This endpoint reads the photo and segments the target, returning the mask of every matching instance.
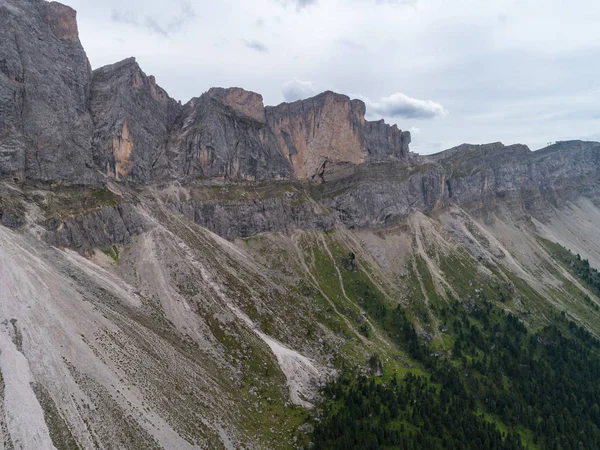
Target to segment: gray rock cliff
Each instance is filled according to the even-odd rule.
[[[481,145],[463,145],[429,157],[416,158],[410,166],[388,164],[367,164],[359,167],[350,177],[320,186],[322,202],[336,212],[341,221],[352,227],[361,227],[389,223],[415,212],[434,212],[454,203],[484,214],[505,206],[515,212],[543,217],[546,210],[582,196],[600,201],[600,143],[592,142],[570,141],[561,143],[533,153],[524,145],[505,146],[500,143]]]
[[[157,85],[154,77],[146,75],[133,58],[92,71],[79,39],[75,11],[58,3],[39,0],[5,0],[0,5],[0,175],[61,183],[96,184],[112,180],[145,183],[158,180],[209,178],[244,180],[293,179],[322,181],[342,176],[349,167],[375,160],[405,160],[409,150],[410,134],[382,122],[365,121],[365,103],[329,91],[302,101],[265,108],[261,95],[238,88],[213,88],[182,106]]]
[[[180,110],[180,105],[156,84],[154,77],[144,74],[133,57],[113,65],[95,70],[93,74],[90,106],[94,123],[93,154],[95,165],[109,177],[117,180],[132,179],[139,181],[146,181],[152,179],[158,171],[167,166],[166,155],[166,146],[170,130]]]
[[[212,89],[198,98],[194,98],[184,106],[174,125],[167,148],[169,162],[168,175],[177,179],[196,178],[214,178],[251,180],[286,179],[291,177],[289,164],[282,154],[271,129],[261,118],[262,98],[257,94],[249,93],[240,89],[225,90],[221,89]],[[235,100],[236,95],[242,96]]]
[[[514,211],[543,217],[545,211],[580,196],[598,200],[600,143],[576,141],[561,142],[535,153],[522,145],[462,145],[436,155],[420,156],[409,153],[410,133],[380,121],[366,121],[364,102],[328,91],[309,99],[265,107],[261,95],[238,88],[213,88],[183,105],[171,98],[132,58],[92,71],[78,38],[76,14],[70,7],[38,0],[1,0],[0,11],[0,174],[13,189],[0,194],[0,222],[15,229],[27,224],[29,198],[18,193],[29,185],[51,190],[53,184],[97,186],[115,181],[124,186],[133,181],[140,190],[114,205],[83,209],[42,222],[54,244],[84,248],[116,242],[121,244],[144,228],[134,196],[179,187],[190,191],[182,197],[167,195],[164,202],[170,209],[229,239],[267,232],[301,229],[328,229],[337,224],[355,227],[384,226],[417,211],[429,214],[455,203],[483,214],[507,204]]]
[[[370,160],[391,159],[401,160],[408,156],[410,137],[410,133],[400,131],[396,125],[390,126],[381,121],[371,122],[365,120],[366,105],[360,100],[352,100],[347,96],[328,91],[314,97],[290,103],[284,103],[274,107],[267,107],[266,112],[267,121],[277,137],[284,154],[290,162],[296,179],[319,179],[324,180],[331,177],[331,172],[335,172],[336,166],[343,165],[358,165]]]
[[[91,78],[91,68],[79,40],[75,10],[55,2],[50,3],[39,0],[3,0],[0,4],[0,174],[57,182],[88,184],[99,182],[91,156],[92,119],[88,108]]]

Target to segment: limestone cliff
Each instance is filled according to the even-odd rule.
[[[166,166],[165,151],[168,135],[179,109],[180,105],[156,84],[154,77],[145,75],[133,57],[113,65],[94,70],[92,82],[90,108],[94,122],[93,155],[96,166],[109,177],[118,180],[133,179],[141,181],[150,180],[160,168]]]
[[[327,229],[336,223],[362,227],[391,223],[413,213],[437,211],[456,203],[483,212],[509,201],[511,209],[541,215],[545,209],[582,195],[594,199],[598,197],[598,143],[564,142],[537,153],[520,144],[506,147],[499,143],[478,146],[464,145],[426,158],[409,154],[410,134],[380,121],[366,121],[364,102],[328,91],[308,99],[266,108],[261,95],[238,88],[214,88],[182,105],[171,98],[132,58],[92,71],[79,41],[74,11],[66,6],[35,0],[6,0],[1,3],[0,51],[0,174],[21,183],[101,184],[114,181],[150,186],[175,183],[194,187],[198,184],[256,182],[273,183],[272,195],[262,196],[208,198],[192,196],[167,202],[171,208],[229,239],[294,228]],[[0,221],[16,229],[25,223],[25,210],[6,196],[0,203]],[[277,192],[281,180],[296,182],[293,192]],[[85,242],[105,242],[98,237]]]
[[[259,95],[239,90],[235,91],[243,95],[235,100],[234,94],[229,94],[224,90],[211,90],[183,106],[171,132],[167,148],[169,167],[165,177],[180,179],[215,178],[232,180],[262,180],[291,178],[289,166],[281,153],[271,129],[262,121],[256,118],[263,118],[257,114],[256,105],[249,105],[240,98],[250,99],[262,103]]]
[[[323,174],[327,166],[341,163],[360,164],[365,162],[367,154],[362,145],[360,131],[364,124],[364,104],[359,101],[351,101],[348,97],[330,92],[326,92],[315,97],[267,109],[267,121],[274,131],[286,158],[290,161],[295,177],[301,179],[311,179]]]
[[[280,146],[291,164],[295,178],[301,179],[323,179],[344,164],[357,165],[369,160],[394,158],[400,160],[408,155],[410,139],[410,132],[402,132],[395,126],[389,126],[382,121],[376,122],[365,121],[366,106],[361,100],[352,100],[348,97],[328,91],[308,99],[266,108],[267,120],[277,137]]]
[[[409,166],[385,163],[376,163],[360,166],[349,177],[319,186],[322,201],[337,213],[338,217],[348,226],[357,227],[391,224],[416,212],[436,212],[455,203],[485,217],[504,208],[521,215],[533,215],[541,219],[552,209],[582,196],[596,201],[600,200],[600,143],[594,142],[568,141],[534,152],[522,145],[505,146],[500,143],[481,145],[463,145],[432,156],[414,158]]]
[[[93,125],[88,106],[91,80],[91,68],[79,40],[75,11],[64,5],[37,0],[3,0],[0,4],[0,174],[46,181],[90,184],[99,181],[92,160],[91,143]]]
[[[49,3],[42,0],[5,0],[0,6],[0,175],[40,181],[96,185],[110,180],[144,182],[205,178],[240,180],[298,179],[322,181],[339,177],[355,165],[374,160],[404,160],[409,152],[410,134],[382,122],[366,122],[364,102],[329,92],[294,103],[265,108],[261,95],[238,88],[214,88],[183,105],[169,97],[152,76],[146,76],[133,57],[92,71],[79,39],[75,10],[55,2]]]

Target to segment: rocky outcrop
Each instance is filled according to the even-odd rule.
[[[90,106],[95,125],[93,142],[94,162],[109,177],[118,180],[132,179],[138,181],[148,181],[158,174],[163,174],[168,165],[166,158],[166,145],[170,130],[179,112],[180,105],[174,100],[158,85],[153,76],[146,76],[134,59],[130,58],[113,65],[97,69],[93,74]]]
[[[291,177],[289,164],[282,154],[272,131],[263,121],[258,120],[256,102],[261,100],[259,95],[237,90],[212,90],[198,98],[194,98],[184,106],[174,125],[167,148],[170,177],[181,179],[211,178],[253,180],[286,179]]]
[[[178,104],[156,85],[153,77],[146,77],[133,58],[95,71],[92,86],[91,109],[95,124],[94,143],[94,162],[110,177],[118,180],[131,179],[141,182],[152,180],[214,178],[237,180],[295,179],[326,181],[343,175],[345,168],[369,161],[386,160],[404,160],[409,152],[410,134],[382,122],[365,121],[365,103],[329,91],[307,100],[265,108],[261,95],[238,88],[214,88],[183,106]]]
[[[226,89],[222,88],[212,88],[206,93],[211,97],[223,104],[229,107],[236,112],[260,122],[265,123],[265,109],[262,96],[259,94],[239,88],[235,87]]]
[[[152,180],[214,178],[230,180],[278,180],[291,178],[322,181],[334,179],[344,175],[348,168],[365,162],[391,159],[403,161],[409,153],[410,134],[382,122],[365,121],[365,103],[331,92],[327,92],[307,100],[265,108],[261,95],[238,88],[213,88],[182,106],[169,97],[166,92],[156,85],[154,78],[145,75],[132,58],[94,71],[91,93],[91,110],[95,125],[94,140],[94,163],[112,179],[145,182]]]
[[[76,12],[71,8],[56,2],[51,2],[44,5],[43,14],[44,20],[50,27],[55,36],[59,39],[65,41],[79,42],[79,34],[76,19]]]
[[[7,183],[2,183],[0,186],[0,225],[13,229],[17,229],[25,225],[26,221],[26,206],[27,199],[20,190],[11,188]]]
[[[395,124],[390,126],[382,120],[378,121],[365,121],[365,126],[363,132],[363,144],[367,152],[370,161],[385,160],[389,159],[400,160],[405,159],[409,153],[409,145],[411,142],[411,135],[409,131],[402,131]]]
[[[385,158],[402,159],[409,154],[410,132],[402,132],[395,126],[389,126],[382,121],[376,122],[365,121],[366,106],[361,100],[352,100],[346,96],[328,91],[311,98],[290,103],[286,103],[273,107],[267,107],[266,111],[267,121],[277,137],[279,145],[292,167],[296,179],[320,179],[333,178],[338,165],[358,165],[370,160]]]
[[[61,219],[55,218],[48,220],[44,225],[47,231],[45,237],[46,241],[52,245],[73,248],[82,253],[95,248],[102,248],[114,245],[126,245],[130,243],[131,238],[151,228],[143,216],[132,204],[124,203],[119,205],[107,206],[87,214],[75,215]]]
[[[264,108],[261,95],[238,88],[213,88],[199,98],[194,99],[186,105],[175,124],[168,147],[169,161],[174,161],[170,172],[177,177],[218,177],[226,179],[262,180],[269,179],[329,180],[344,175],[346,167],[376,160],[404,160],[409,152],[410,134],[382,122],[369,122],[365,120],[365,104],[359,100],[351,100],[346,96],[327,91],[310,99]]]
[[[312,179],[323,174],[328,165],[343,163],[360,164],[366,161],[366,153],[362,145],[360,131],[364,124],[364,104],[357,100],[351,101],[348,97],[330,92],[326,92],[315,97],[289,104],[285,103],[275,107],[267,108],[267,120],[271,128],[273,129],[283,153],[292,165],[294,176],[299,179]]]
[[[323,204],[333,211],[340,222],[351,228],[389,225],[417,211],[426,212],[431,211],[446,201],[444,197],[444,169],[432,164],[416,168],[397,163],[387,163],[370,163],[362,165],[349,177],[320,185],[318,197]]]
[[[430,157],[420,158],[410,166],[386,163],[366,164],[360,167],[350,177],[320,186],[320,199],[328,207],[333,210],[341,221],[351,227],[362,227],[390,223],[416,212],[433,212],[454,203],[486,216],[507,206],[514,214],[528,214],[543,219],[549,210],[582,196],[596,200],[600,199],[600,143],[575,141],[563,142],[533,153],[524,145],[505,146],[500,143],[481,145],[463,145]]]
[[[292,232],[297,229],[312,230],[330,230],[336,223],[335,216],[328,210],[317,203],[305,192],[298,190],[289,190],[277,185],[270,189],[271,194],[257,198],[252,188],[246,189],[242,188],[237,191],[240,195],[234,195],[223,198],[220,194],[203,197],[194,196],[181,202],[176,202],[172,204],[173,209],[198,224],[227,239],[245,238],[268,232]]]
[[[483,210],[492,208],[499,202],[505,203],[510,202],[512,209],[542,217],[546,210],[583,195],[590,198],[599,197],[600,165],[600,144],[591,142],[570,141],[560,143],[533,153],[524,145],[504,146],[498,143],[482,146],[463,146],[449,151],[448,156],[439,161],[447,172],[445,196],[452,202],[465,205],[471,205]]]
[[[265,108],[261,95],[238,88],[214,88],[183,106],[168,96],[151,75],[147,77],[133,58],[92,71],[79,40],[75,11],[58,3],[39,0],[4,0],[0,5],[0,175],[62,183],[93,184],[114,180],[146,183],[158,180],[212,178],[240,180],[296,179],[324,181],[339,178],[355,165],[378,160],[404,160],[409,152],[410,134],[382,122],[365,121],[365,103],[343,95],[327,92],[302,101]]]
[[[79,41],[74,10],[64,5],[37,0],[5,0],[0,3],[0,174],[50,181],[81,184],[97,183],[98,179],[91,157],[92,120],[88,108],[91,69],[84,51]]]

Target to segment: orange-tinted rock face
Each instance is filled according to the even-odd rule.
[[[146,76],[133,57],[115,64],[98,69],[94,72],[90,95],[90,109],[95,118],[96,122],[93,144],[94,157],[97,164],[108,168],[109,175],[115,177],[135,177],[135,181],[155,179],[157,171],[165,169],[169,163],[164,155],[169,128],[178,113],[178,103],[169,97],[152,76]]]
[[[134,144],[127,125],[126,120],[123,124],[121,135],[113,137],[113,153],[115,164],[115,169],[114,173],[109,173],[109,175],[113,176],[118,180],[125,178],[130,174],[133,168],[133,162],[131,158],[132,156]]]
[[[45,12],[44,19],[58,38],[62,40],[75,41],[79,41],[78,28],[76,18],[76,11],[69,7],[55,2],[45,4]]]
[[[119,63],[95,70],[91,94],[91,108],[96,120],[94,148],[97,162],[110,168],[110,175],[117,178],[134,176],[136,180],[150,180],[157,176],[198,177],[256,180],[271,179],[330,180],[343,176],[355,166],[368,161],[402,160],[408,153],[410,134],[382,121],[370,122],[365,120],[365,103],[329,91],[308,99],[265,108],[261,95],[238,88],[214,88],[184,105],[178,104],[156,83],[154,77],[145,75],[132,57]]]
[[[262,95],[239,88],[234,87],[226,89],[220,88],[212,88],[208,91],[208,95],[214,98],[239,113],[261,122],[265,122],[265,113]]]
[[[350,100],[347,96],[327,92],[313,98],[288,104],[283,104],[273,108],[268,108],[268,122],[276,136],[285,155],[291,162],[295,177],[299,179],[312,179],[321,174],[325,167],[343,163],[360,164],[366,161],[367,153],[362,143],[361,130],[364,125],[365,106],[361,101]]]

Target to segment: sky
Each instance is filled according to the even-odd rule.
[[[78,11],[79,35],[94,69],[134,55],[145,73],[154,76],[173,98],[185,102],[215,86],[238,86],[262,94],[266,105],[274,105],[332,90],[366,102],[368,120],[382,119],[412,133],[411,151],[427,155],[464,143],[523,143],[535,150],[555,141],[573,139],[600,140],[600,0],[191,0],[61,0]]]

